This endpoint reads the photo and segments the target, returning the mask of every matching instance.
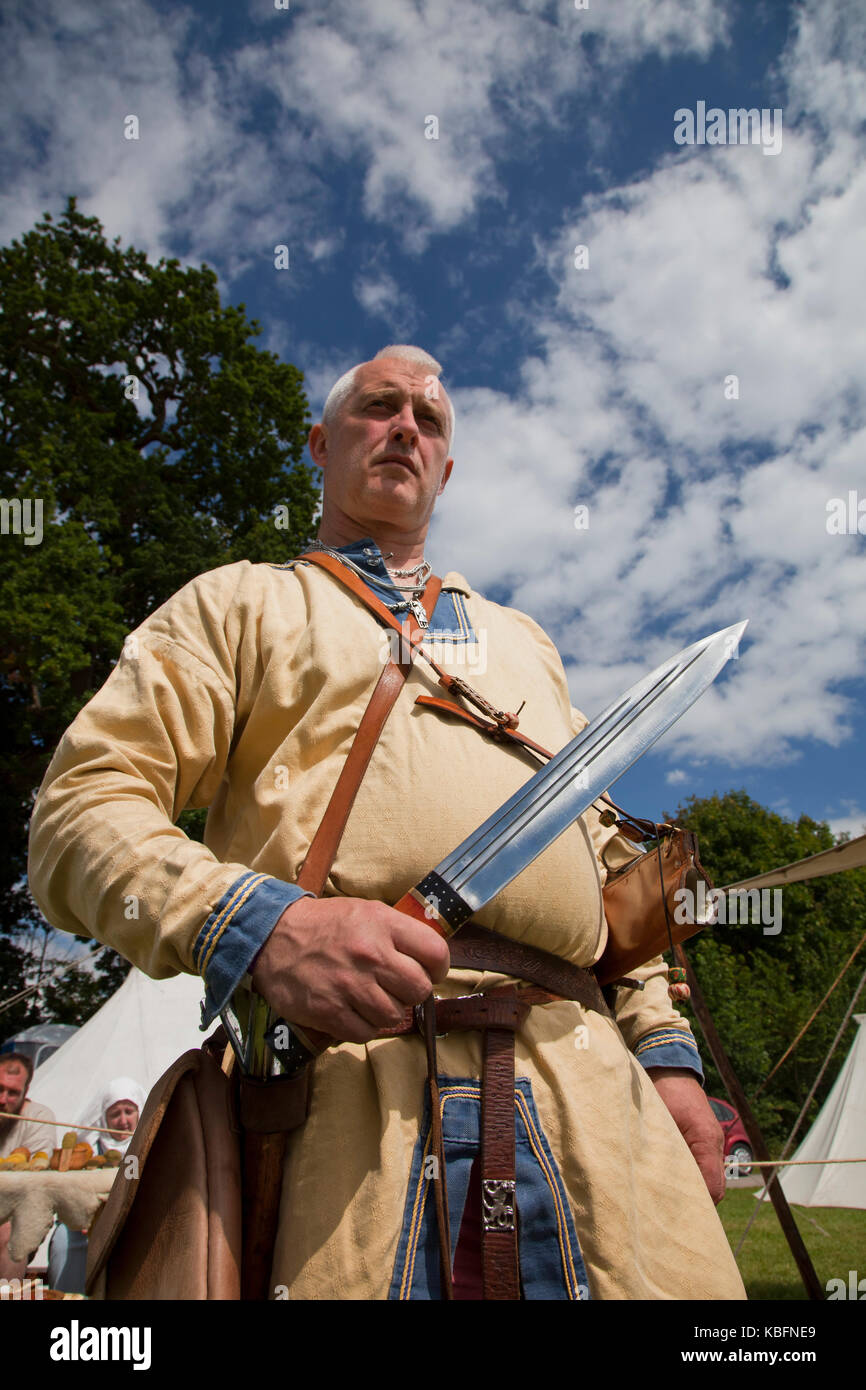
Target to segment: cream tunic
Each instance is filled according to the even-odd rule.
[[[107,942],[152,976],[199,971],[209,980],[249,929],[267,935],[255,904],[296,878],[388,650],[382,629],[361,603],[315,566],[280,567],[243,561],[203,574],[179,591],[134,633],[110,678],[68,729],[43,780],[31,826],[30,885],[38,905],[53,925]],[[670,1005],[662,963],[645,968],[646,991],[619,991],[616,1025],[569,1002],[534,1008],[517,1044],[517,1074],[525,1078],[563,1187],[593,1296],[626,1298],[743,1297],[739,1275],[699,1170],[631,1048],[657,1035],[691,1042],[688,1026]],[[400,1038],[335,1048],[316,1064],[312,1116],[290,1140],[273,1279],[294,1298],[384,1298],[392,1284],[424,1096],[424,1051],[418,1039]],[[417,661],[396,703],[362,784],[325,891],[393,902],[526,781],[533,770],[521,754],[488,741],[469,726],[414,704],[417,694],[443,694],[427,664]],[[586,966],[598,958],[606,939],[597,849],[611,837],[591,810],[478,914],[477,922]],[[523,707],[520,730],[555,751],[586,721],[571,706],[563,667],[552,643],[529,617],[486,601],[453,573],[446,578],[487,660],[442,662],[502,708]],[[481,1075],[478,1035],[454,1034],[441,1041],[440,1070],[467,1084]],[[187,806],[209,806],[205,846],[191,841],[172,823]],[[500,978],[454,971],[440,993],[464,993]],[[271,902],[268,930],[285,905]]]
[[[31,1158],[36,1152],[44,1152],[50,1157],[55,1147],[59,1147],[63,1131],[44,1121],[54,1121],[55,1117],[52,1111],[45,1105],[25,1099],[19,1113],[19,1119],[11,1124],[9,1129],[0,1136],[0,1157],[7,1156],[20,1146],[29,1149]],[[0,1054],[0,1064],[2,1064],[2,1054]]]

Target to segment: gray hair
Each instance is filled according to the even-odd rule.
[[[322,413],[322,423],[328,426],[332,424],[354,388],[357,369],[362,364],[358,364],[339,378],[330,391],[325,401]],[[431,355],[417,346],[403,344],[395,345],[391,344],[376,352],[374,359],[387,358],[401,359],[428,368],[430,374],[438,378],[442,371],[441,364]],[[450,421],[449,448],[453,447],[455,431],[455,413],[449,397],[447,401]]]

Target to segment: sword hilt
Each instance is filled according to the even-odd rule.
[[[263,1040],[288,1075],[295,1075],[306,1065],[341,1040],[313,1028],[298,1025],[279,1018],[269,1025],[263,1035]],[[448,886],[435,875],[428,875],[420,884],[410,890],[394,905],[394,909],[433,929],[444,939],[448,939],[462,922],[449,921],[442,913],[443,908],[453,917],[462,916],[461,908],[467,907],[453,893],[454,903],[446,902],[435,893],[434,889],[447,890]]]

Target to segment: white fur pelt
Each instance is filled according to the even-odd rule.
[[[105,1200],[119,1169],[97,1169],[93,1170],[61,1173],[50,1171],[0,1174],[0,1224],[11,1220],[11,1232],[8,1250],[12,1261],[26,1260],[36,1251],[53,1224],[55,1216],[73,1230],[89,1229],[96,1212]]]

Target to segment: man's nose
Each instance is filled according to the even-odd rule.
[[[399,442],[412,447],[416,444],[419,436],[419,430],[411,406],[407,405],[392,422],[389,432],[389,437],[395,442]]]

